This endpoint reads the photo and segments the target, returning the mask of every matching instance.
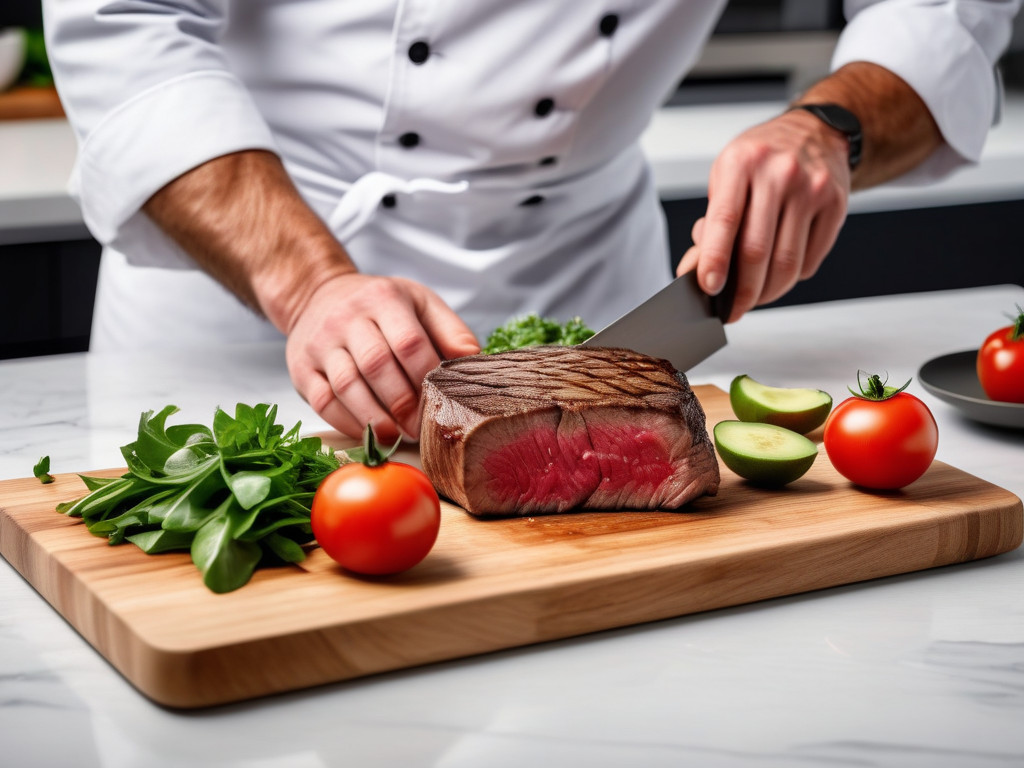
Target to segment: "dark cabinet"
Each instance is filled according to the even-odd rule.
[[[779,306],[857,297],[1002,284],[1024,285],[1024,200],[853,214],[849,215],[837,242],[816,275],[795,288],[771,306]],[[706,200],[664,201],[674,265],[692,243],[689,233],[693,223],[706,209]]]
[[[87,350],[99,264],[100,246],[91,239],[2,245],[0,249],[0,359],[83,351]]]

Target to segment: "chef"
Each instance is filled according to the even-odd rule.
[[[637,143],[653,112],[695,61],[725,4],[724,0],[474,0],[361,0],[357,2],[294,0],[45,0],[47,40],[58,89],[80,144],[70,188],[92,233],[104,245],[91,349],[241,342],[286,337],[286,361],[296,389],[328,423],[353,436],[371,421],[381,437],[418,435],[418,382],[439,360],[478,351],[478,340],[511,317],[531,311],[601,327],[664,286],[670,280],[666,233],[652,175]],[[1000,99],[994,64],[1007,44],[1018,1],[850,0],[831,75],[799,96],[791,109],[735,138],[715,162],[709,181],[709,205],[679,270],[695,269],[706,292],[719,293],[736,258],[734,320],[815,273],[845,219],[848,191],[893,179],[927,181],[978,159]]]

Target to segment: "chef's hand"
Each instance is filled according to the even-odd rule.
[[[381,441],[391,442],[400,434],[416,440],[419,434],[419,400],[423,376],[443,360],[478,352],[480,347],[472,332],[435,292],[408,279],[380,277],[353,272],[328,279],[313,292],[287,333],[286,356],[290,376],[298,392],[322,418],[343,433],[357,438],[369,422]]]
[[[735,291],[729,322],[737,321],[748,310],[781,297],[800,280],[812,277],[833,245],[845,219],[851,182],[846,138],[801,109],[787,113],[747,131],[729,143],[713,163],[709,179],[707,212],[692,227],[693,246],[683,255],[676,274],[682,274],[696,268],[698,281],[707,294],[718,295],[727,279],[736,281],[728,290]]]
[[[442,359],[474,353],[480,348],[471,331],[433,291],[409,280],[360,274],[340,243],[299,194],[278,157],[268,152],[251,149],[215,158],[187,172],[156,192],[146,203],[143,210],[190,254],[204,269],[287,336],[286,357],[290,375],[300,395],[332,426],[351,437],[359,437],[370,422],[380,439],[390,441],[402,433],[411,438],[419,437],[418,399],[423,376]]]
[[[944,140],[927,106],[909,84],[888,69],[869,62],[850,62],[809,88],[798,100],[802,103],[837,103],[858,116],[863,136],[862,158],[852,175],[848,163],[848,140],[804,110],[789,111],[740,135],[727,146],[713,164],[709,180],[709,202],[705,216],[693,225],[693,244],[679,264],[678,275],[695,268],[702,288],[711,295],[719,294],[727,279],[734,280],[735,296],[730,321],[738,320],[747,310],[781,297],[799,280],[813,276],[834,243],[844,221],[850,189],[864,189],[901,176],[925,160]]]

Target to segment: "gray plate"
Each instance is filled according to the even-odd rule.
[[[938,357],[927,362],[919,370],[918,379],[928,392],[959,409],[965,416],[979,422],[1003,427],[1024,428],[1024,404],[994,401],[986,396],[977,378],[976,367],[977,350],[968,350]]]

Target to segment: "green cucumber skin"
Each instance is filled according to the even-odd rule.
[[[808,454],[804,455],[798,454],[781,454],[751,450],[749,445],[737,445],[737,438],[730,439],[728,433],[734,425],[745,425],[755,429],[767,426],[760,422],[724,421],[716,425],[713,431],[716,449],[724,464],[736,474],[755,484],[770,487],[780,487],[792,482],[806,474],[817,458],[819,451],[815,444],[798,433],[793,433],[793,438],[800,438],[796,442],[806,441]],[[776,425],[766,425],[770,427],[786,428]]]
[[[730,403],[738,421],[771,424],[782,427],[801,434],[807,434],[823,424],[832,408],[832,397],[821,391],[827,397],[827,401],[815,407],[801,411],[779,411],[755,400],[747,392],[741,395],[743,379],[747,379],[759,385],[750,375],[743,374],[735,377],[730,384]]]

